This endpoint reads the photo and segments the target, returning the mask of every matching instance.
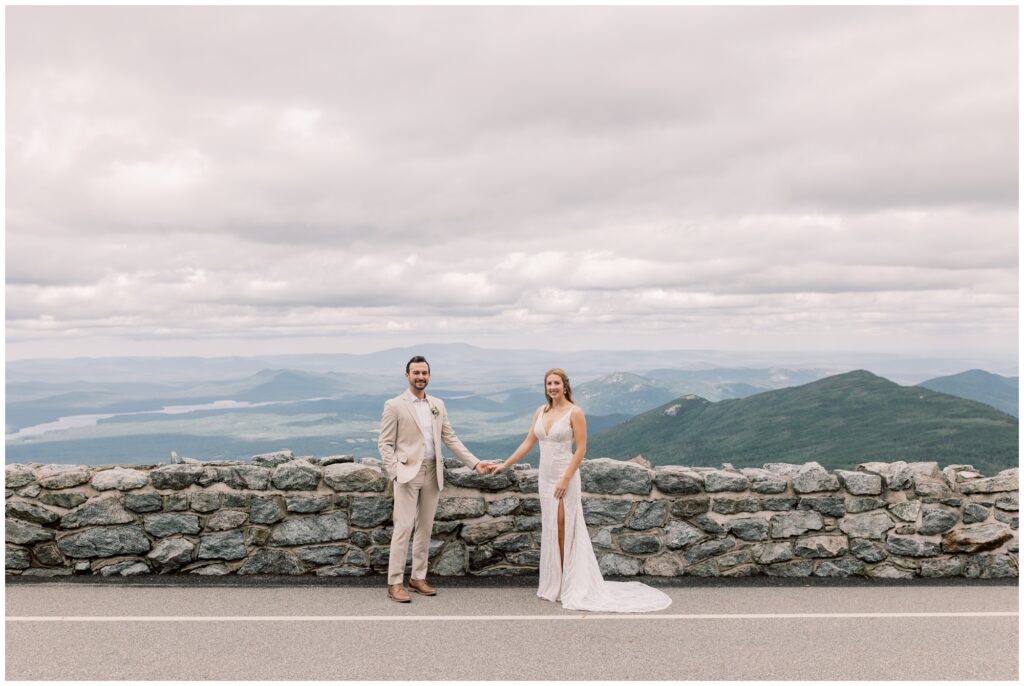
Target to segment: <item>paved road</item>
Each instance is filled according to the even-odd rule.
[[[1018,671],[1017,585],[809,585],[736,584],[661,586],[673,599],[673,606],[660,613],[637,615],[599,615],[571,612],[537,598],[531,585],[486,586],[443,585],[437,598],[416,597],[410,606],[388,602],[382,586],[264,585],[127,585],[7,583],[6,591],[6,675],[7,679],[286,680],[496,680],[718,680],[722,679],[819,680],[1017,679]]]

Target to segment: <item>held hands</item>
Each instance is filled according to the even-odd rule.
[[[491,463],[478,462],[474,468],[479,474],[486,475],[493,474],[498,469],[498,465]]]

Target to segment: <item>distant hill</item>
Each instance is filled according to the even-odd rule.
[[[616,414],[635,415],[663,404],[677,395],[669,388],[659,385],[647,378],[627,372],[617,372],[580,384],[573,389],[574,399],[587,414],[605,415]]]
[[[917,385],[939,392],[984,403],[1019,418],[1019,377],[1006,377],[981,370],[975,369],[958,374],[936,378],[923,382]]]
[[[686,396],[632,418],[589,441],[588,456],[628,458],[641,454],[655,464],[681,464],[712,467],[728,461],[736,466],[757,466],[770,461],[802,462],[815,460],[830,468],[849,467],[870,460],[921,460],[971,464],[989,473],[1018,463],[1018,419],[983,404],[918,387],[904,387],[865,371],[854,371],[798,386],[715,403],[696,396]]]

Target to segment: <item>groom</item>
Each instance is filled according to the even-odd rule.
[[[406,604],[412,600],[403,583],[409,537],[415,527],[412,568],[409,586],[418,593],[429,596],[437,594],[426,582],[429,545],[440,491],[444,485],[444,469],[441,447],[442,441],[458,459],[481,474],[490,473],[497,465],[483,464],[463,445],[450,426],[443,401],[425,393],[430,377],[430,368],[424,356],[415,356],[406,364],[407,391],[385,402],[381,422],[378,446],[382,461],[394,488],[393,532],[390,549],[388,580],[388,598]]]

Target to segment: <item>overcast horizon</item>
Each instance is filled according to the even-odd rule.
[[[8,6],[6,10],[6,360],[104,356],[245,356],[374,351],[427,342],[463,342],[487,348],[570,350],[663,349],[855,351],[998,361],[1016,367],[1018,353],[1018,7],[46,7]]]

